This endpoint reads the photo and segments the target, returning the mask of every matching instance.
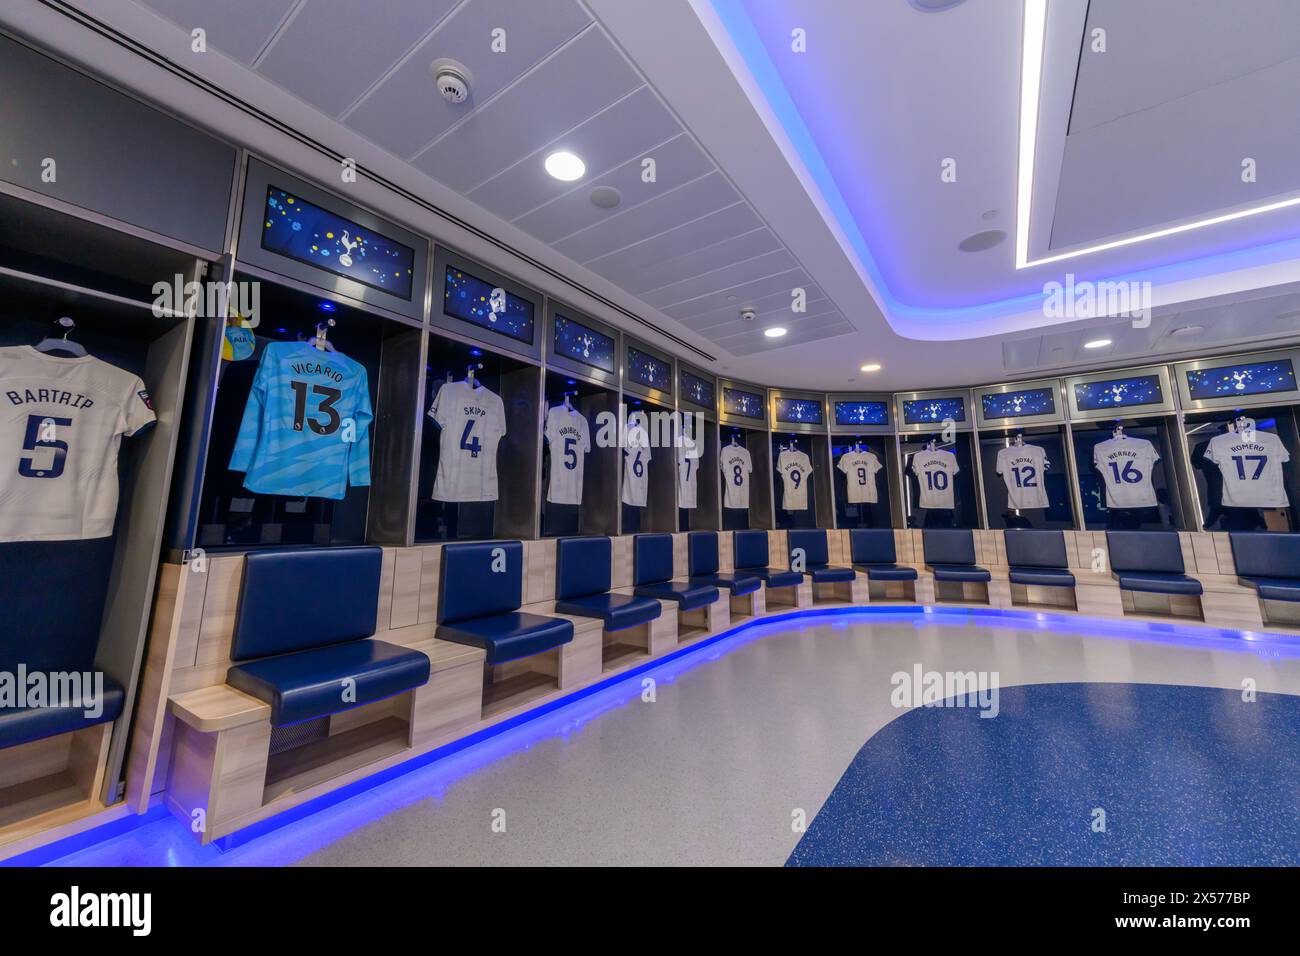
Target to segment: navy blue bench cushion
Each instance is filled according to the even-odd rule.
[[[884,581],[915,581],[919,577],[915,568],[903,567],[893,564],[876,564],[856,563],[855,568],[866,573],[869,580]]]
[[[549,650],[572,641],[574,633],[573,622],[562,619],[515,611],[441,624],[434,633],[436,638],[485,649],[487,664],[495,664],[530,656]]]
[[[806,570],[826,566],[828,562],[828,549],[826,531],[818,529],[807,530],[791,530],[787,532],[788,551],[790,552],[791,566],[793,568],[794,551],[801,549],[804,553]]]
[[[743,569],[765,568],[769,565],[768,534],[763,530],[738,530],[733,533],[733,567],[738,570]]]
[[[708,585],[729,590],[733,596],[743,596],[757,591],[763,583],[759,577],[747,571],[732,573],[718,573],[691,575],[689,581],[693,584]]]
[[[673,577],[673,542],[672,535],[667,533],[635,534],[633,540],[633,582],[635,586],[667,581]]]
[[[514,611],[521,605],[522,592],[523,547],[519,541],[490,541],[474,543],[449,544],[442,547],[441,570],[439,586],[438,623],[442,624]]]
[[[931,564],[930,568],[936,581],[971,582],[988,582],[992,579],[990,572],[984,568],[969,564]]]
[[[1200,582],[1181,573],[1154,571],[1133,571],[1114,574],[1121,589],[1128,590],[1160,593],[1201,595],[1204,591]]]
[[[717,601],[720,595],[719,588],[709,585],[669,581],[661,581],[635,587],[635,593],[641,596],[663,600],[672,600],[677,602],[681,611],[688,611],[704,607]]]
[[[605,630],[612,631],[640,625],[658,618],[661,612],[661,605],[652,599],[623,594],[603,593],[576,596],[556,602],[555,612],[577,616],[602,619]]]
[[[237,661],[260,658],[361,639],[375,634],[382,560],[380,547],[294,549],[249,554],[245,559],[231,649],[231,659]]]
[[[850,543],[850,556],[852,564],[877,565],[895,565],[897,561],[894,533],[893,529],[851,529],[849,533]]]
[[[609,538],[602,536],[561,538],[557,540],[556,598],[563,599],[602,594],[610,590],[611,582],[612,545]]]
[[[1059,530],[1029,529],[1008,529],[1003,532],[1007,556],[1007,564],[1012,567],[1066,569],[1069,564],[1063,532]]]
[[[104,674],[102,692],[93,699],[89,699],[94,690],[88,687],[86,700],[60,701],[61,706],[0,707],[0,748],[5,748],[78,730],[115,720],[120,716],[124,701],[124,688]],[[88,708],[98,712],[87,716]]]
[[[798,572],[782,569],[776,569],[764,567],[746,567],[742,569],[745,574],[751,574],[763,581],[767,588],[773,588],[794,587],[800,585],[804,579],[804,575]]]
[[[1009,568],[1009,581],[1014,584],[1074,588],[1076,580],[1073,574],[1067,570],[1051,567],[1018,566]]]
[[[975,565],[975,552],[972,531],[965,529],[923,529],[923,549],[925,564],[934,566]]]
[[[1152,572],[1183,575],[1185,570],[1179,533],[1175,531],[1106,531],[1110,568],[1115,572]]]
[[[1236,573],[1243,578],[1295,579],[1300,583],[1300,535],[1275,532],[1235,532],[1229,534]]]
[[[1257,589],[1258,597],[1265,600],[1300,601],[1300,579],[1259,576],[1252,575],[1239,578],[1241,582]]]
[[[272,726],[279,726],[322,717],[408,691],[426,684],[430,674],[430,660],[424,653],[378,640],[358,640],[239,664],[229,669],[226,681],[230,686],[270,704]],[[355,690],[355,699],[344,701],[345,691],[349,686]],[[350,678],[356,685],[344,685]]]
[[[718,533],[713,531],[693,531],[688,534],[687,548],[688,552],[688,572],[691,577],[713,574],[719,571]]]
[[[807,573],[815,583],[836,583],[852,581],[856,579],[856,572],[852,567],[836,566],[811,567]]]

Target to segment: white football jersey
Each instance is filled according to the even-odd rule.
[[[637,507],[646,507],[648,484],[648,467],[651,456],[647,416],[642,412],[633,412],[627,419],[627,430],[626,447],[624,453],[624,470],[621,500],[626,504]]]
[[[722,448],[720,454],[720,468],[722,472],[724,491],[723,507],[733,509],[747,509],[749,505],[750,475],[752,471],[752,460],[748,449],[741,445],[726,444]]]
[[[783,488],[782,508],[787,511],[795,511],[808,510],[808,484],[813,466],[807,454],[799,450],[787,450],[780,453],[776,467],[782,479]]]
[[[912,458],[912,469],[919,483],[919,507],[927,509],[954,510],[954,477],[960,470],[955,454],[942,448],[931,451],[927,450],[914,454]]]
[[[1283,482],[1283,463],[1289,461],[1289,453],[1278,436],[1270,432],[1253,429],[1253,434],[1232,432],[1220,434],[1211,439],[1205,453],[1206,458],[1218,465],[1223,478],[1222,505],[1226,507],[1289,507],[1289,501]]]
[[[875,454],[868,450],[850,451],[841,456],[837,468],[846,475],[847,502],[851,504],[862,503],[877,503],[878,497],[876,474],[883,467]]]
[[[588,422],[577,409],[570,409],[562,404],[548,410],[545,421],[544,436],[548,444],[550,457],[550,474],[546,501],[558,504],[580,505],[582,501],[585,459],[591,448]]]
[[[504,407],[501,398],[482,385],[471,387],[465,380],[442,384],[427,415],[441,427],[438,464],[432,496],[436,500],[456,502],[496,501],[498,497],[497,454],[499,441],[506,433]]]
[[[0,470],[0,541],[66,540],[100,538],[112,535],[118,506],[118,456],[122,435],[132,435],[156,419],[142,379],[93,356],[63,357],[45,354],[30,346],[0,347],[0,445],[9,464]]]
[[[677,480],[678,508],[693,509],[697,507],[697,474],[702,458],[691,440],[683,439],[684,443],[677,448]]]
[[[1029,445],[1013,445],[999,449],[996,459],[996,473],[1002,476],[1007,490],[1008,507],[1021,510],[1048,508],[1049,504],[1044,485],[1045,474],[1048,461],[1045,450],[1041,446]]]
[[[1160,457],[1153,444],[1145,439],[1136,437],[1110,438],[1097,444],[1094,449],[1094,466],[1102,473],[1107,508],[1121,509],[1155,507],[1158,503],[1152,483],[1153,467]]]

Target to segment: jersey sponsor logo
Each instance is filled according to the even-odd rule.
[[[151,410],[153,409],[151,398],[147,390],[141,390],[136,393],[144,405]]]

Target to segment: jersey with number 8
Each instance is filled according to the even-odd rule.
[[[720,465],[724,490],[724,508],[735,509],[749,509],[749,479],[752,469],[752,460],[748,449],[743,446],[728,444],[722,448],[720,455]]]
[[[499,441],[506,433],[504,407],[501,398],[482,385],[471,386],[464,380],[441,385],[428,414],[440,427],[439,457],[432,497],[436,500],[455,502],[496,501],[498,497],[497,452]]]

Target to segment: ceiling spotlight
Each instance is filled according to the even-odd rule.
[[[545,169],[553,177],[562,181],[574,181],[580,179],[585,173],[585,164],[579,156],[567,151],[556,151],[545,158]]]
[[[1107,338],[1101,338],[1085,342],[1083,347],[1086,349],[1098,349],[1107,347],[1113,344],[1111,339]]]
[[[877,363],[871,363],[869,364],[865,364],[860,367],[860,371],[864,373],[872,373],[881,370],[881,365]]]
[[[764,335],[769,338],[778,338],[787,334],[787,330],[785,327],[777,326],[773,326],[764,330]]]
[[[617,189],[607,186],[598,186],[590,192],[590,201],[597,207],[606,209],[615,208],[621,203],[621,193]]]

